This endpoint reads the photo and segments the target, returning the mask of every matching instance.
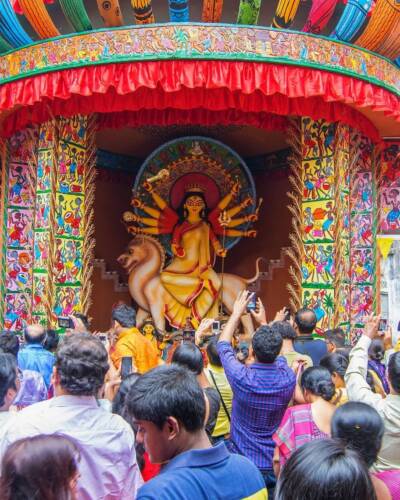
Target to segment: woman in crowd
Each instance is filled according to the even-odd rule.
[[[334,415],[332,421],[332,436],[340,438],[348,445],[357,451],[368,467],[372,467],[377,458],[382,443],[382,439],[384,432],[384,425],[381,418],[375,409],[364,403],[358,402],[349,402],[338,409]],[[400,470],[389,470],[371,475],[378,500],[400,499]]]
[[[300,386],[306,403],[288,408],[277,431],[273,437],[276,445],[274,457],[274,467],[275,473],[278,477],[280,467],[284,465],[292,453],[298,448],[309,441],[327,438],[330,434],[330,429],[331,419],[336,407],[330,402],[335,392],[335,388],[329,371],[323,367],[310,367],[305,370],[302,375],[300,381]]]
[[[171,362],[185,367],[196,374],[197,379],[205,394],[208,408],[206,419],[206,430],[209,436],[211,436],[215,427],[220,407],[220,397],[216,389],[210,386],[210,384],[204,372],[204,362],[203,355],[198,346],[190,342],[184,342],[174,351]]]
[[[375,492],[366,466],[360,458],[357,452],[347,447],[339,440],[326,439],[307,443],[292,454],[285,466],[279,478],[275,492],[274,500],[376,500]]]
[[[65,437],[54,435],[39,435],[22,439],[11,444],[3,457],[0,482],[0,499],[5,500],[76,500],[76,485],[79,475],[78,471],[79,453],[74,443]]]
[[[335,393],[331,401],[331,402],[337,406],[340,406],[348,401],[347,391],[346,390],[344,378],[349,362],[349,358],[343,354],[337,351],[323,357],[320,361],[320,366],[325,367],[330,372],[333,382],[335,386]]]
[[[374,339],[371,343],[368,354],[369,354],[368,369],[374,380],[376,391],[380,393],[383,397],[390,392],[388,381],[386,375],[386,368],[382,361],[385,356],[385,350],[383,342],[381,339]]]

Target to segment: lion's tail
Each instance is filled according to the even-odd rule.
[[[261,261],[265,261],[266,260],[262,257],[258,257],[256,260],[256,273],[253,277],[248,279],[244,279],[244,282],[245,280],[246,284],[250,284],[253,283],[258,280],[260,273],[260,271],[259,266]]]

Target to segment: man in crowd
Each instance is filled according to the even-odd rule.
[[[18,367],[15,358],[10,354],[0,353],[0,431],[4,426],[5,424],[11,417],[17,414],[9,411],[14,401],[19,389]]]
[[[39,372],[31,370],[20,370],[20,388],[13,404],[20,409],[30,405],[47,399],[48,391],[42,375]],[[15,362],[17,363],[19,348],[19,341],[18,336],[10,332],[4,332],[0,334],[0,350],[11,355],[15,358]]]
[[[382,418],[385,428],[382,445],[374,468],[378,471],[400,469],[400,352],[396,352],[390,356],[388,364],[388,377],[390,389],[390,393],[384,398],[379,394],[374,393],[366,380],[368,365],[368,350],[373,339],[379,336],[378,328],[380,317],[372,317],[366,322],[364,332],[350,354],[350,361],[345,376],[346,387],[349,400],[363,402],[375,408]]]
[[[200,500],[221,498],[249,498],[266,499],[267,495],[263,479],[253,464],[246,458],[230,454],[223,443],[212,448],[204,428],[206,409],[205,397],[193,373],[182,367],[175,365],[158,367],[139,378],[128,394],[126,401],[128,410],[138,427],[137,441],[143,443],[152,463],[165,464],[159,475],[144,485],[139,491],[137,500],[195,499]]]
[[[328,353],[332,353],[342,349],[346,349],[346,338],[345,333],[342,328],[334,328],[325,332],[325,340],[327,345],[327,349]]]
[[[55,394],[54,398],[31,406],[19,412],[10,424],[0,430],[0,456],[3,456],[9,444],[23,438],[40,434],[62,434],[73,439],[79,448],[80,454],[78,489],[77,497],[82,500],[102,499],[115,500],[135,498],[136,492],[142,481],[136,460],[133,429],[119,416],[111,414],[98,406],[96,396],[103,384],[108,368],[108,356],[105,348],[99,340],[87,334],[75,334],[65,338],[57,351],[54,370],[52,378]]]
[[[207,344],[207,355],[209,363],[205,371],[205,373],[211,386],[215,388],[218,391],[221,402],[220,409],[217,418],[216,424],[212,434],[213,441],[216,442],[223,440],[229,439],[230,435],[230,427],[233,393],[226,376],[217,349],[217,338],[213,337]]]
[[[252,352],[255,362],[248,366],[241,364],[236,358],[232,345],[232,337],[241,317],[245,313],[251,294],[245,291],[240,294],[234,305],[232,314],[220,336],[217,346],[220,358],[233,392],[233,405],[231,425],[231,450],[245,456],[251,460],[263,474],[266,486],[272,492],[276,481],[273,471],[272,463],[274,447],[272,436],[276,431],[281,421],[295,388],[295,374],[288,366],[286,360],[278,356],[282,346],[282,338],[276,326],[263,324],[257,329],[252,339]]]
[[[304,308],[297,311],[295,315],[295,326],[297,330],[298,336],[294,342],[294,348],[296,352],[310,356],[314,366],[319,365],[319,362],[322,357],[327,354],[327,347],[325,341],[320,339],[315,339],[312,335],[315,329],[317,322],[317,318],[314,311],[310,309]]]
[[[54,362],[54,355],[43,347],[46,337],[46,331],[41,325],[30,325],[25,328],[24,333],[25,345],[23,349],[18,352],[18,364],[21,370],[31,370],[39,372],[42,375],[48,389],[49,388]]]
[[[114,330],[117,335],[117,339],[114,350],[111,356],[113,363],[117,369],[120,365],[122,357],[132,357],[133,365],[136,369],[138,373],[143,373],[157,366],[159,361],[158,355],[151,342],[144,336],[140,332],[136,327],[136,312],[132,307],[122,304],[113,309],[112,313],[112,317],[114,324]]]

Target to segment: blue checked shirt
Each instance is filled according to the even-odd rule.
[[[237,361],[233,348],[228,342],[222,341],[217,344],[220,357],[227,377],[233,392],[233,401],[231,423],[231,441],[233,450],[249,459],[260,469],[272,469],[272,459],[275,445],[272,438],[278,427],[294,391],[296,380],[295,374],[288,366],[285,358],[279,356],[273,364],[257,363],[246,366]]]

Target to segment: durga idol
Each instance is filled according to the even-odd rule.
[[[235,219],[231,218],[253,202],[250,197],[230,209],[225,211],[233,198],[239,191],[239,184],[235,183],[228,194],[221,201],[217,186],[208,176],[198,173],[184,175],[176,182],[171,191],[172,207],[156,192],[152,184],[147,181],[142,185],[150,194],[157,208],[144,205],[138,198],[133,199],[132,204],[146,213],[151,217],[140,217],[130,213],[130,219],[141,223],[143,227],[130,227],[130,232],[149,234],[171,234],[171,248],[172,258],[170,262],[161,272],[161,283],[168,292],[165,307],[165,314],[172,326],[182,326],[189,317],[195,326],[205,317],[218,317],[218,298],[221,287],[221,279],[213,268],[214,254],[224,258],[227,252],[217,237],[223,235],[235,237],[241,236],[256,237],[256,230],[247,231],[233,228],[250,221],[254,222],[258,217],[256,213]],[[220,216],[223,211],[226,224],[222,225]]]

